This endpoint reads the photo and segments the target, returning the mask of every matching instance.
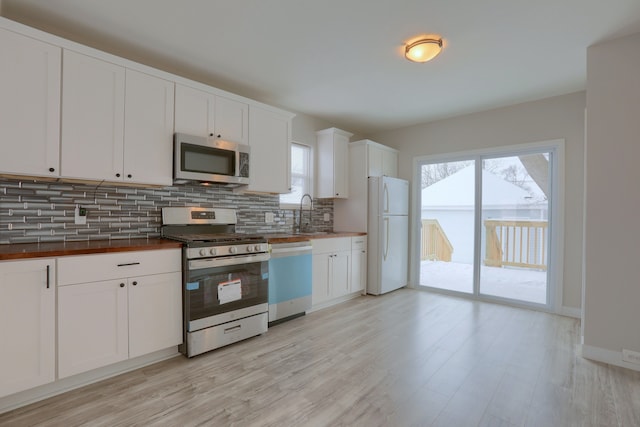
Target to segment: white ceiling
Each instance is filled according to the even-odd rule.
[[[583,90],[586,82],[586,47],[600,41],[640,31],[640,0],[315,0],[1,0],[1,15],[91,46],[283,108],[321,118],[343,129],[366,135],[403,126]],[[402,57],[403,42],[420,33],[441,33],[446,44],[442,54],[429,64],[413,64]]]

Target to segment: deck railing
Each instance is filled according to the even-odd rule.
[[[436,219],[422,219],[421,253],[421,260],[433,260],[450,262],[453,250],[453,247],[450,242],[439,223]]]
[[[544,220],[510,220],[488,219],[483,222],[486,230],[486,252],[484,265],[497,267],[510,266],[547,270],[547,252],[548,222]]]

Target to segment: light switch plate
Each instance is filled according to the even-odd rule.
[[[266,212],[265,215],[265,223],[273,223],[274,221],[274,216],[273,212]]]
[[[324,213],[324,217],[323,218],[325,222],[331,221],[330,220],[330,214],[328,213]]]

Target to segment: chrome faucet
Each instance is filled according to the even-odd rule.
[[[312,218],[313,204],[313,200],[310,194],[306,193],[301,197],[299,211],[298,232],[303,232],[303,224],[302,220],[303,208],[303,202],[306,196],[307,197],[308,197],[310,201],[309,218],[307,225],[308,228],[311,224]]]

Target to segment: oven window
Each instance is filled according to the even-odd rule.
[[[182,171],[222,175],[235,176],[235,152],[230,150],[225,150],[211,147],[207,147],[185,143],[181,143],[181,167]]]
[[[268,261],[254,263],[189,271],[186,291],[188,320],[192,321],[267,302],[268,298]]]

